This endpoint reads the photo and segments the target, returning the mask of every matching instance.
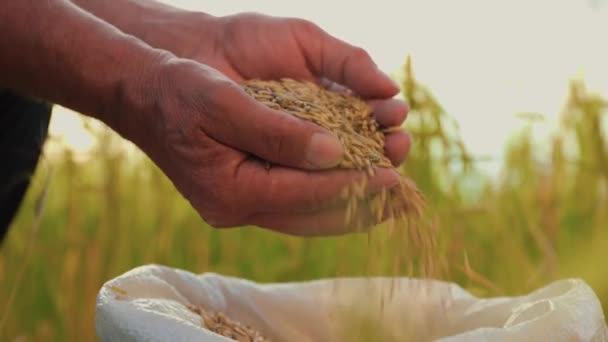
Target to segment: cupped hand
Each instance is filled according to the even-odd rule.
[[[149,114],[131,122],[132,139],[155,161],[207,222],[216,227],[229,227],[253,225],[295,235],[334,235],[371,227],[379,222],[362,200],[354,220],[359,226],[346,226],[345,221],[347,202],[339,196],[344,187],[366,177],[364,172],[333,169],[342,158],[342,147],[334,135],[315,125],[277,111],[272,110],[250,98],[237,83],[252,78],[272,79],[286,77],[316,81],[332,87],[347,89],[369,100],[380,124],[385,127],[400,125],[406,117],[407,108],[403,102],[391,98],[399,91],[392,81],[378,69],[365,51],[351,46],[330,36],[315,26],[302,20],[274,18],[255,15],[214,18],[215,34],[188,59],[170,58],[154,69],[146,86],[152,104],[142,111]],[[370,196],[400,183],[400,175],[392,169],[378,169],[376,175],[367,181],[366,194]],[[409,148],[409,138],[403,131],[387,135],[386,153],[396,165],[403,160]],[[274,165],[268,169],[263,161],[270,161]]]

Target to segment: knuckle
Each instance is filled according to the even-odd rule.
[[[222,74],[214,69],[208,69],[206,77],[209,82],[208,89],[205,89],[209,99],[218,100],[219,103],[224,100],[234,92],[237,88],[234,83]]]
[[[310,21],[304,19],[298,18],[291,18],[290,20],[290,24],[294,29],[305,33],[310,35],[314,35],[320,33],[321,31],[320,27],[314,23]]]
[[[350,58],[356,62],[365,61],[370,60],[371,58],[368,52],[364,49],[360,47],[353,47],[353,48],[350,54]]]
[[[258,20],[261,18],[266,18],[267,16],[263,14],[257,12],[251,11],[246,11],[240,13],[233,16],[236,20],[241,20],[239,21],[246,20]]]

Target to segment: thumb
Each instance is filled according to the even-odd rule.
[[[206,109],[215,118],[211,124],[211,129],[205,129],[206,133],[221,142],[239,150],[250,153],[265,160],[284,166],[313,170],[330,168],[336,166],[343,158],[343,147],[336,135],[315,124],[303,120],[288,114],[274,110],[258,102],[250,96],[238,85],[230,81],[223,81],[215,91],[207,92],[207,95],[213,94],[206,103]]]

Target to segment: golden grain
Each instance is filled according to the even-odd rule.
[[[250,80],[244,83],[243,87],[246,92],[258,101],[273,109],[282,111],[304,120],[312,122],[334,133],[342,143],[345,149],[344,157],[339,166],[345,168],[354,168],[372,173],[371,165],[379,167],[392,167],[391,162],[384,154],[384,136],[380,131],[380,127],[373,117],[371,108],[364,100],[348,95],[326,90],[311,82],[301,82],[289,79],[283,79],[279,81]]]

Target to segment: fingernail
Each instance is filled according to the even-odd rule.
[[[343,153],[343,148],[341,143],[337,137],[331,134],[325,133],[314,133],[311,138],[309,144],[306,157],[307,162],[314,167],[319,168],[330,168],[338,165],[342,159]]]

